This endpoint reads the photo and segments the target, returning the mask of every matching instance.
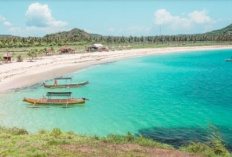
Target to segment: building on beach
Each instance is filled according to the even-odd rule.
[[[50,56],[54,54],[54,51],[51,49],[47,49],[45,52],[46,57],[47,56]]]
[[[6,63],[11,62],[11,58],[12,56],[9,52],[5,52],[7,53],[4,53],[3,57],[3,61]]]
[[[63,47],[62,47],[58,50],[59,52],[59,54],[74,54],[75,52],[75,50],[70,47],[66,46]]]
[[[100,52],[105,51],[109,51],[108,48],[107,48],[101,44],[94,44],[91,46],[87,47],[86,51],[90,52],[94,52],[99,51]]]

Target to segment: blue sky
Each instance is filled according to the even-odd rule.
[[[209,31],[222,28],[232,23],[232,1],[230,0],[148,0],[68,0],[48,0],[44,1],[40,0],[0,0],[0,34],[7,34],[23,36],[44,36],[45,34],[70,30],[74,28],[79,28],[91,33],[95,33],[104,35],[125,36],[153,36],[158,35],[191,34],[208,32]]]

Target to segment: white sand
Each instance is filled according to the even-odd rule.
[[[52,78],[57,77],[91,66],[98,64],[109,62],[121,59],[149,55],[153,55],[165,53],[173,53],[193,51],[204,50],[228,49],[232,49],[232,46],[200,46],[196,47],[176,47],[160,48],[156,48],[138,49],[118,51],[104,52],[87,53],[81,54],[73,54],[50,56],[44,57],[41,59],[37,59],[32,62],[28,60],[24,60],[23,62],[16,62],[0,64],[0,93],[9,90],[13,89],[20,88],[38,83]]]

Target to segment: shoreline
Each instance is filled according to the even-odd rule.
[[[232,44],[231,46],[219,45],[214,46],[208,46],[186,47],[177,47],[155,48],[135,49],[118,51],[100,52],[95,52],[79,54],[73,54],[50,56],[44,56],[42,59],[39,57],[32,62],[26,60],[22,62],[16,62],[0,64],[0,94],[13,90],[30,86],[35,84],[41,82],[70,73],[96,65],[102,64],[119,60],[124,59],[162,54],[190,52],[191,51],[203,51],[225,49],[232,49]]]

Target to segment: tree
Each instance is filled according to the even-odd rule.
[[[20,53],[17,57],[17,62],[22,62],[23,60],[22,56],[21,55]]]
[[[28,52],[27,54],[29,57],[30,61],[34,60],[33,59],[33,55],[32,52]]]
[[[41,60],[44,52],[44,49],[42,49],[38,51],[38,54],[41,58]]]

